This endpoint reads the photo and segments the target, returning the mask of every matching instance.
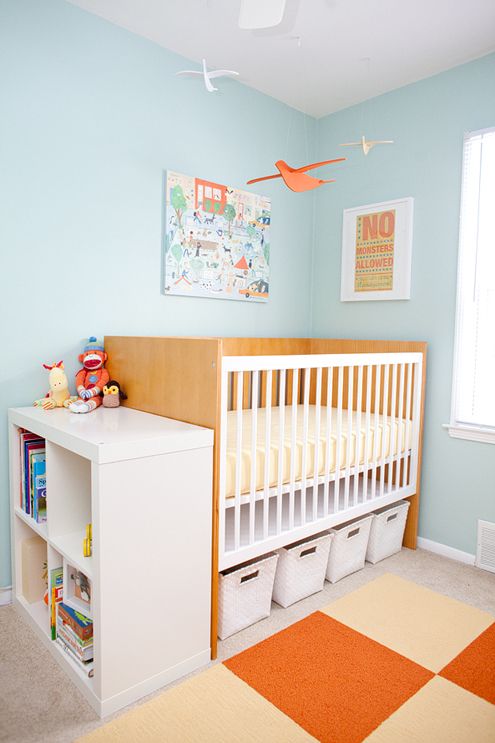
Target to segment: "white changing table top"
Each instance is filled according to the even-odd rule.
[[[75,414],[64,408],[49,410],[32,407],[10,408],[9,413],[9,421],[99,464],[212,446],[214,434],[212,430],[125,407],[107,408],[101,406],[96,410],[86,414]]]

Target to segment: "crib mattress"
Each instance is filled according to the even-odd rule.
[[[270,451],[268,465],[268,478],[270,487],[277,485],[279,474],[279,456],[282,452],[282,484],[291,482],[291,449],[294,448],[293,479],[302,480],[304,468],[307,479],[313,477],[315,470],[315,450],[318,449],[317,471],[319,476],[325,475],[327,431],[327,409],[324,405],[320,409],[319,437],[317,433],[316,406],[310,404],[308,412],[305,465],[303,469],[304,439],[304,406],[299,404],[296,408],[295,444],[292,441],[293,406],[285,406],[285,417],[283,447],[280,446],[280,408],[272,407],[270,426]],[[411,445],[411,421],[380,417],[377,426],[372,412],[366,436],[366,414],[362,411],[359,432],[357,431],[358,417],[356,412],[352,413],[350,426],[347,410],[343,410],[340,432],[340,468],[355,465],[359,450],[359,464],[365,464],[366,448],[368,452],[367,462],[371,464],[382,457],[398,454],[399,440],[401,453],[405,451],[406,441]],[[253,415],[251,410],[243,410],[240,467],[240,494],[250,493],[251,488]],[[237,471],[237,411],[229,411],[227,423],[226,496],[232,498],[235,494]],[[257,414],[255,491],[263,489],[267,454],[266,437],[266,408],[259,408]],[[328,459],[328,473],[334,473],[337,463],[337,409],[331,408],[330,439]]]

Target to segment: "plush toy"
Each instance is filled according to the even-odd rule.
[[[34,401],[33,405],[47,410],[59,407],[68,407],[71,402],[77,400],[77,397],[71,397],[69,391],[69,386],[67,377],[65,373],[63,361],[49,365],[43,364],[43,367],[49,371],[49,383],[50,389],[45,397]]]
[[[103,406],[112,408],[120,406],[120,399],[127,399],[127,395],[122,391],[118,382],[114,380],[110,380],[103,388]]]
[[[68,406],[72,413],[87,413],[95,409],[102,404],[102,395],[103,387],[109,382],[109,373],[104,367],[107,357],[102,344],[97,342],[96,337],[90,337],[83,353],[78,357],[83,366],[76,374],[76,388],[79,398]]]

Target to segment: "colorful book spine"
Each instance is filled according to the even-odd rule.
[[[35,518],[38,523],[47,522],[46,489],[46,477],[44,473],[35,476],[34,493],[34,508]]]
[[[64,622],[69,625],[74,632],[83,640],[87,640],[93,636],[93,622],[85,616],[63,603],[60,603],[58,607],[58,613]]]
[[[44,452],[31,455],[31,482],[32,504],[32,516],[37,522],[46,521],[46,456]],[[41,498],[41,503],[39,502]]]
[[[74,634],[59,620],[57,623],[57,637],[62,639],[71,650],[79,661],[83,663],[91,662],[93,659],[93,646],[92,644],[85,647],[81,647],[74,636]]]
[[[88,677],[93,677],[94,673],[94,667],[92,663],[85,664],[80,661],[71,649],[60,637],[55,640],[70,657],[73,661],[77,663],[78,667],[86,673]]]
[[[38,436],[28,431],[22,430],[19,435],[20,447],[20,460],[21,464],[20,481],[20,506],[25,511],[27,510],[26,495],[26,445],[30,442],[35,441],[40,441]]]
[[[34,454],[44,454],[45,450],[45,440],[37,435],[23,430],[19,435],[20,445],[21,475],[20,480],[21,484],[20,493],[20,507],[28,514],[33,515],[34,491],[32,479],[32,458]]]
[[[61,603],[63,599],[63,568],[59,567],[51,570],[50,574],[51,608],[50,628],[51,630],[51,639],[55,641],[57,633],[56,631],[57,615],[57,605]]]

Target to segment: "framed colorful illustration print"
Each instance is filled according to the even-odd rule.
[[[342,268],[341,281],[341,301],[398,300],[410,299],[413,214],[413,197],[362,206],[344,210],[343,217]]]
[[[271,203],[268,198],[212,181],[168,171],[165,180],[165,207],[164,293],[168,295],[205,297],[253,302],[267,302],[269,297],[270,279],[270,239]]]

